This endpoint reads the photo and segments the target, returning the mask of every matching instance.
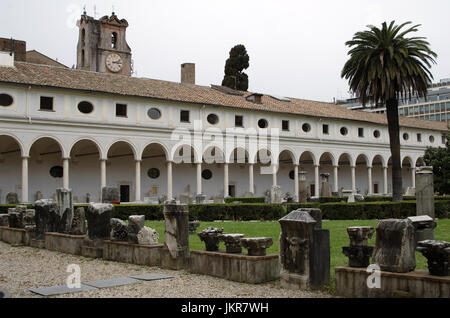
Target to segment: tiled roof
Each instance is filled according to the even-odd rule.
[[[150,79],[100,73],[50,66],[16,62],[14,68],[8,67],[0,67],[0,82],[31,85],[108,93],[126,96],[134,96],[207,105],[212,105],[250,110],[263,111],[341,120],[354,120],[383,125],[387,125],[386,115],[366,112],[349,110],[344,107],[330,103],[290,98],[291,102],[282,101],[267,95],[263,95],[261,104],[255,104],[245,99],[253,93],[244,91],[242,96],[227,94],[224,90],[203,86]],[[442,122],[400,117],[400,125],[404,127],[438,130],[444,131],[448,130],[446,122]]]

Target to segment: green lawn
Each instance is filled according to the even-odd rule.
[[[349,246],[349,240],[346,228],[352,226],[371,226],[376,227],[378,220],[332,220],[323,220],[323,228],[330,231],[331,274],[332,288],[334,288],[334,267],[339,266],[347,265],[348,260],[342,252],[342,246]],[[200,227],[196,230],[199,232],[208,227],[217,227],[224,228],[224,232],[229,233],[240,233],[245,234],[245,237],[272,237],[274,242],[273,246],[267,250],[268,254],[278,254],[280,227],[279,222],[201,222]],[[438,227],[435,230],[435,240],[450,241],[450,219],[437,220]],[[147,221],[146,225],[157,230],[160,236],[160,242],[164,243],[164,222],[154,222]],[[190,250],[202,250],[205,248],[204,243],[200,241],[198,235],[190,235]],[[426,259],[420,253],[416,252],[416,257],[417,269],[427,269]],[[375,234],[369,242],[371,246],[375,246]],[[222,242],[220,248],[225,248]]]

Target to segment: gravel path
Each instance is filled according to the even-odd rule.
[[[191,274],[184,271],[175,271],[167,270],[156,267],[148,267],[87,258],[40,249],[28,247],[12,247],[4,242],[0,242],[0,287],[10,292],[13,297],[42,297],[29,291],[29,288],[48,287],[58,285],[65,285],[66,278],[71,274],[66,272],[67,266],[71,264],[78,264],[81,268],[81,282],[151,273],[155,273],[163,275],[173,276],[176,278],[155,281],[141,282],[131,285],[56,296],[66,298],[74,297],[81,298],[216,298],[304,298],[331,297],[328,293],[316,292],[294,291],[281,288],[279,282],[274,282],[256,285],[239,283],[203,275]]]

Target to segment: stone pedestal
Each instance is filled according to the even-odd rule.
[[[11,244],[13,246],[29,246],[31,240],[35,238],[35,228],[21,228],[23,229],[16,228],[4,227],[0,227],[0,238],[3,242]]]
[[[417,251],[421,252],[427,259],[428,263],[428,267],[430,275],[441,276],[450,276],[450,243],[444,241],[426,240],[418,243]]]
[[[322,173],[321,175],[320,173],[321,181],[321,185],[320,196],[323,197],[330,197],[331,195],[331,191],[329,182],[329,178],[330,174],[328,173]]]
[[[189,262],[189,230],[188,226],[189,218],[189,209],[187,205],[178,204],[174,201],[168,201],[164,206],[163,212],[165,221],[165,242],[161,260],[163,269],[164,268],[179,270],[188,268]]]
[[[72,190],[68,189],[60,188],[56,190],[57,204],[59,212],[60,218],[60,224],[58,232],[68,234],[70,234],[72,229],[72,224],[74,215],[73,210]]]
[[[82,255],[82,247],[84,243],[86,236],[84,235],[72,235],[60,233],[45,233],[45,248],[49,250],[75,255]]]
[[[374,232],[374,227],[348,227],[347,230],[350,240],[350,247],[343,247],[343,252],[349,259],[349,267],[363,267],[367,268],[370,263],[370,258],[373,252],[374,247],[368,246],[368,241],[372,236]]]
[[[418,167],[416,173],[416,215],[427,215],[434,219],[435,217],[434,192],[433,167]]]
[[[220,252],[200,251],[191,251],[190,266],[190,273],[193,274],[207,275],[221,278],[233,281],[250,284],[256,284],[263,283],[279,279],[280,275],[280,265],[278,255],[256,256],[251,256],[240,254],[232,254]]]
[[[161,252],[164,246],[162,244],[150,245],[133,244],[125,242],[104,241],[103,246],[103,259],[113,261],[133,264],[145,266],[161,266]]]
[[[306,209],[294,211],[279,220],[281,226],[280,241],[280,253],[281,271],[280,275],[282,287],[293,289],[316,289],[321,287],[322,285],[329,284],[330,276],[330,250],[329,231],[316,227],[317,222]]]
[[[229,253],[237,254],[242,253],[241,239],[244,237],[244,234],[219,234],[218,236],[219,240],[224,242],[226,247],[226,252]]]
[[[299,194],[298,192],[299,203],[307,203],[308,195],[308,191],[306,182],[306,178],[307,172],[305,171],[300,171],[299,174]]]
[[[242,246],[248,250],[248,255],[251,256],[265,256],[266,254],[266,249],[272,246],[273,244],[273,239],[269,237],[261,237],[257,238],[242,238],[241,241]]]
[[[416,266],[415,255],[415,245],[414,227],[409,219],[400,220],[396,219],[385,219],[378,222],[376,229],[376,245],[373,254],[373,258],[372,262],[379,265],[382,271],[404,273],[409,272],[414,270]]]
[[[277,185],[271,187],[270,199],[270,203],[277,204],[275,203],[281,204],[282,202],[282,198],[281,187]]]
[[[218,251],[219,249],[219,241],[220,243],[218,236],[219,235],[223,233],[223,228],[215,228],[209,227],[202,231],[202,232],[198,233],[200,240],[204,242],[206,247],[207,252],[208,251]]]

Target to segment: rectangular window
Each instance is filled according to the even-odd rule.
[[[243,116],[240,116],[236,115],[235,118],[235,127],[243,127]]]
[[[329,133],[329,125],[327,124],[323,124],[323,133],[324,135],[328,135]]]
[[[119,117],[127,117],[127,105],[125,104],[116,104],[116,116]]]
[[[422,142],[422,137],[421,133],[417,133],[417,140],[418,142]]]
[[[285,131],[289,131],[289,121],[287,120],[282,120],[282,130]]]
[[[429,105],[426,105],[425,108],[425,113],[428,113],[429,111]]]
[[[51,111],[53,111],[53,97],[40,96],[40,110]]]
[[[186,110],[181,110],[180,115],[180,122],[189,123],[190,121],[190,112]]]
[[[363,136],[364,138],[364,128],[358,128],[358,136],[362,138]]]

